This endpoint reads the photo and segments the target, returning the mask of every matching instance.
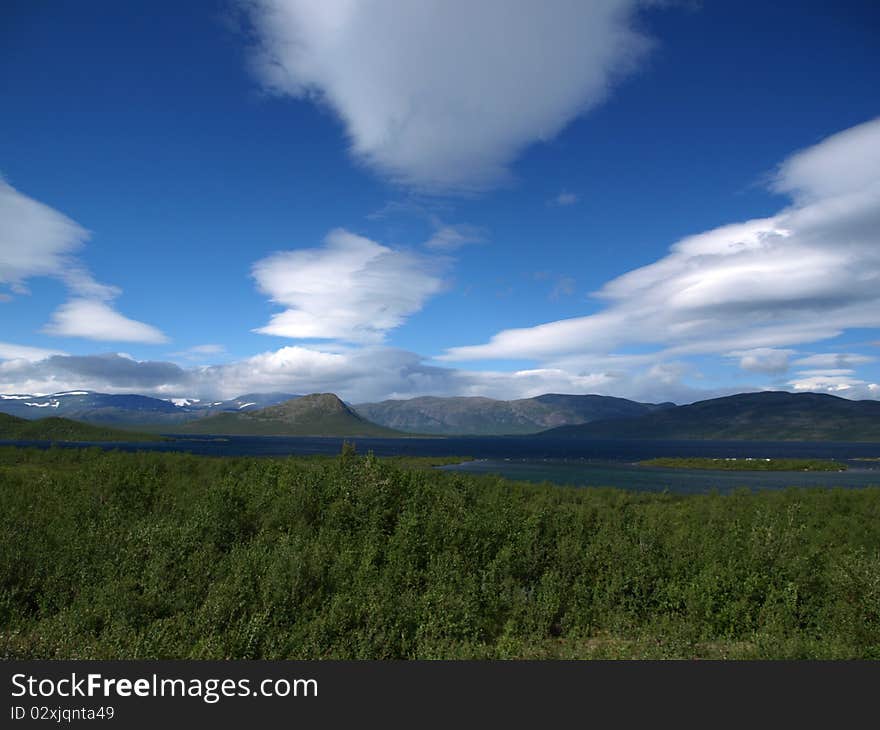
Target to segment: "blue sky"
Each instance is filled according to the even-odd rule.
[[[880,398],[880,96],[880,13],[872,2],[792,3],[480,2],[356,3],[261,0],[175,4],[22,2],[4,5],[0,34],[0,392],[49,392],[72,388],[178,396],[230,396],[249,391],[334,391],[353,401],[428,394],[521,397],[547,392],[597,393],[682,402],[749,389],[813,390],[857,398]]]

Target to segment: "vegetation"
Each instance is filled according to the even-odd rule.
[[[606,420],[548,430],[541,436],[571,438],[591,438],[732,440],[866,441],[880,441],[880,401],[854,401],[826,394],[811,393],[761,392],[733,395],[655,411],[635,418]]]
[[[245,412],[227,412],[202,418],[179,427],[177,432],[187,434],[321,436],[399,437],[405,435],[366,420],[344,403],[335,394],[325,393],[298,397],[277,405]]]
[[[91,425],[60,417],[51,417],[34,420],[28,420],[5,414],[0,412],[0,440],[41,441],[81,441],[85,442],[98,441],[149,441],[164,440],[161,436]]]
[[[346,449],[339,458],[207,458],[178,453],[126,453],[87,449],[22,449],[0,448],[0,656],[11,658],[377,658],[565,657],[880,658],[880,490],[796,490],[684,496],[542,486],[408,468]]]
[[[692,469],[746,471],[843,471],[847,469],[847,465],[831,460],[805,459],[791,459],[731,458],[715,458],[693,457],[684,458],[666,457],[660,457],[639,462],[641,466]]]

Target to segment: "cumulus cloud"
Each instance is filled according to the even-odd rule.
[[[119,313],[103,301],[77,298],[69,301],[55,311],[50,322],[43,329],[44,333],[57,336],[78,337],[102,341],[136,342],[157,344],[167,342],[168,338],[159,330],[151,325],[128,318]]]
[[[792,365],[800,368],[787,384],[797,391],[824,392],[856,399],[880,398],[880,385],[867,381],[857,375],[856,367],[877,361],[875,357],[854,353],[817,353],[793,361]]]
[[[733,351],[727,356],[739,359],[739,365],[741,369],[751,372],[770,374],[778,374],[786,372],[789,368],[791,356],[797,352],[789,349],[759,348],[749,350]]]
[[[122,293],[117,287],[98,282],[76,256],[91,234],[74,221],[48,206],[25,195],[0,178],[0,285],[7,285],[15,294],[27,294],[26,280],[33,277],[52,277],[63,281],[74,297],[53,314],[52,321],[44,329],[45,333],[93,339],[144,342],[163,342],[166,338],[156,328],[127,318],[114,310],[107,302]]]
[[[800,392],[819,392],[832,394],[853,399],[880,399],[880,384],[868,382],[849,373],[820,372],[814,373],[805,372],[787,383],[794,390]]]
[[[445,268],[445,260],[390,248],[338,228],[327,235],[323,247],[279,252],[257,262],[252,272],[260,290],[286,309],[272,316],[269,324],[256,330],[261,333],[299,339],[331,339],[362,343],[382,342],[386,332],[401,325],[407,317],[420,310],[427,299],[442,290],[444,285],[439,273]]]
[[[785,189],[799,194],[794,205],[774,216],[722,227],[678,241],[663,259],[609,281],[596,295],[606,306],[595,314],[499,332],[485,344],[450,348],[442,358],[451,361],[509,358],[551,362],[580,353],[605,353],[630,345],[656,349],[663,357],[687,354],[719,354],[763,348],[779,349],[834,337],[851,328],[880,326],[880,165],[856,168],[857,185],[848,176],[847,164],[857,158],[876,159],[880,148],[880,118],[846,131],[792,157],[781,168]]]
[[[326,0],[318,3],[307,0],[253,0],[244,4],[258,38],[252,63],[260,83],[272,93],[313,100],[332,109],[344,123],[354,157],[398,182],[426,189],[484,189],[506,178],[510,163],[526,145],[553,138],[573,119],[602,101],[614,80],[634,68],[651,44],[632,27],[637,0],[550,0],[541,3],[524,0],[423,0],[419,2]]]

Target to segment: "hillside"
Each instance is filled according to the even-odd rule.
[[[345,404],[335,394],[323,393],[299,397],[277,405],[246,412],[224,413],[206,417],[184,425],[178,429],[178,433],[189,434],[317,436],[338,436],[391,437],[400,436],[400,433],[368,421]]]
[[[194,398],[178,398],[169,400],[136,394],[110,394],[79,390],[59,392],[45,395],[11,394],[0,394],[0,412],[26,419],[41,419],[50,414],[97,425],[126,428],[130,427],[147,428],[151,430],[172,430],[176,425],[223,412],[250,411],[284,402],[297,396],[283,393],[248,393],[229,400],[219,400],[213,401]]]
[[[44,441],[74,441],[78,442],[101,441],[151,441],[164,440],[159,436],[96,426],[58,417],[51,417],[35,420],[28,420],[0,413],[0,440]]]
[[[603,420],[579,426],[568,426],[544,431],[542,437],[598,438],[732,440],[880,441],[880,401],[853,401],[826,394],[777,392],[744,393],[653,412],[634,419]]]
[[[405,400],[391,400],[356,405],[354,409],[365,418],[380,425],[405,432],[450,435],[456,434],[483,435],[529,434],[560,426],[586,423],[601,419],[636,417],[673,404],[656,405],[640,403],[620,398],[595,395],[577,395],[547,394],[531,398],[507,401],[480,397],[422,397]]]

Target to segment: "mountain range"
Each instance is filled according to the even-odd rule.
[[[134,394],[106,394],[82,390],[61,392],[47,395],[0,394],[0,412],[31,420],[53,416],[59,416],[89,423],[126,428],[148,426],[165,427],[173,430],[176,425],[219,413],[250,411],[277,404],[297,397],[292,394],[282,393],[246,394],[230,400],[209,401],[192,398],[164,399]]]
[[[442,435],[514,435],[535,433],[559,426],[582,424],[603,419],[638,417],[659,409],[674,407],[672,403],[648,404],[615,397],[592,395],[546,394],[531,398],[506,401],[480,397],[421,397],[405,400],[389,400],[355,405],[356,411],[369,420],[386,427],[406,432]]]
[[[811,441],[880,441],[880,400],[854,401],[826,394],[767,391],[722,397],[653,412],[635,419],[616,419],[556,428],[543,432],[540,437],[588,439],[601,438],[688,440],[788,440]]]
[[[880,441],[880,401],[855,401],[824,394],[771,391],[740,394],[683,405],[642,403],[607,396],[550,394],[510,402],[476,397],[425,397],[350,406],[331,393],[296,396],[281,393],[249,394],[228,401],[165,400],[137,395],[109,395],[77,390],[45,396],[0,395],[0,412],[32,419],[48,412],[96,425],[184,434],[396,437],[416,435],[533,435],[542,438],[601,439],[616,438],[643,439]]]

